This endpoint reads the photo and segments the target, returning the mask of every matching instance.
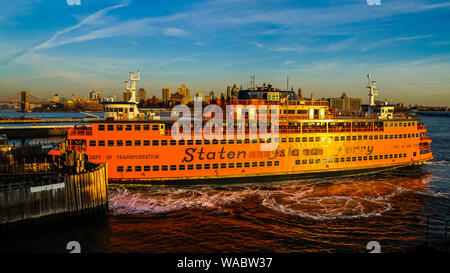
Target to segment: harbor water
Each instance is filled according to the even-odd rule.
[[[297,179],[259,183],[224,184],[181,186],[112,186],[109,190],[109,216],[101,220],[52,225],[45,228],[30,227],[27,231],[9,233],[2,241],[0,252],[67,252],[66,245],[68,241],[79,241],[83,252],[285,252],[366,253],[368,241],[377,241],[381,247],[381,252],[409,252],[428,239],[429,244],[439,249],[445,249],[445,221],[450,218],[450,119],[446,117],[422,117],[432,141],[432,149],[435,159],[425,165],[364,174],[307,180]]]

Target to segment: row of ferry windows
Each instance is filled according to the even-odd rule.
[[[165,171],[172,170],[170,171],[181,170],[191,170],[214,169],[237,168],[262,167],[266,167],[279,166],[279,161],[264,161],[258,162],[249,162],[241,163],[243,162],[235,163],[227,163],[199,164],[177,165],[158,165],[148,166],[150,165],[144,166],[134,166],[134,171],[138,172],[145,171],[143,172],[152,171]],[[117,166],[117,172],[133,172],[133,166],[127,166],[125,170],[123,166]]]
[[[257,139],[251,140],[247,139],[243,140],[228,140],[224,139],[220,140],[215,139],[211,140],[178,140],[180,141],[172,140],[151,140],[133,140],[116,140],[115,144],[113,140],[98,140],[98,146],[142,146],[153,146],[181,145],[197,145],[222,144],[241,144],[258,143]],[[329,137],[329,141],[345,141],[389,139],[398,139],[419,137],[418,133],[414,134],[401,134],[387,135],[341,136]],[[319,142],[327,137],[298,137],[296,138],[281,138],[281,143],[304,142]],[[270,143],[272,139],[260,139],[259,143]],[[97,141],[93,140],[89,140],[89,146],[97,146]]]
[[[380,160],[387,159],[406,158],[408,154],[404,153],[401,153],[403,154],[394,154],[376,155],[370,156],[348,157],[321,159],[309,159],[297,160],[295,161],[296,165],[313,164],[317,164],[324,163],[322,164],[331,163],[348,162],[365,161]]]
[[[134,127],[134,131],[142,131],[140,130],[146,131],[150,131],[150,129],[154,131],[158,130],[163,129],[163,125],[156,124],[152,125],[147,124],[145,125],[134,125],[134,126],[129,124],[127,125],[116,125],[110,124],[106,126],[102,124],[98,126],[98,130],[101,131],[105,131],[105,128],[108,131],[132,131]]]
[[[124,131],[122,130],[128,131],[132,131],[134,127],[134,131],[142,131],[140,130],[146,131],[153,130],[159,130],[163,128],[163,124],[155,124],[151,125],[147,124],[143,125],[135,124],[134,126],[132,125],[119,125],[109,124],[105,126],[106,125],[102,124],[98,126],[98,130],[103,132],[106,128],[107,131]],[[414,126],[415,122],[386,122],[385,125],[387,127],[409,127]]]
[[[198,164],[178,165],[158,165],[134,166],[134,171],[136,172],[161,171],[191,170],[214,169],[236,168],[261,167],[266,167],[279,166],[279,161],[259,161],[261,162],[229,163]],[[368,161],[388,159],[406,158],[408,154],[404,153],[398,154],[391,154],[367,156],[352,157],[348,157],[321,159],[311,159],[295,160],[295,165],[318,164],[337,163],[363,161]],[[126,166],[126,170],[124,166],[117,166],[117,172],[133,172],[133,166]]]

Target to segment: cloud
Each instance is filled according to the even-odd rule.
[[[168,28],[164,30],[163,34],[167,36],[180,37],[187,36],[188,34],[187,32],[181,29],[177,28]]]
[[[66,0],[68,5],[71,6],[76,5],[80,6],[81,4],[81,0]]]
[[[295,62],[291,60],[287,60],[282,64],[285,65],[289,65],[294,63]]]
[[[370,45],[366,47],[361,49],[362,52],[364,52],[372,49],[381,45],[386,44],[403,41],[415,40],[428,38],[434,36],[432,35],[423,35],[419,36],[411,36],[407,37],[391,38],[379,41],[380,42],[373,43]]]
[[[282,51],[280,52],[287,51],[304,51],[305,49],[305,47],[298,45],[293,45],[295,46],[285,47],[280,47],[280,46],[270,49],[272,51]]]

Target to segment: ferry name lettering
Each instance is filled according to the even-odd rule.
[[[101,159],[101,155],[89,155],[89,160],[100,160]]]
[[[231,159],[235,159],[233,158],[240,159],[240,158],[245,159],[246,157],[246,152],[244,151],[240,151],[236,152],[232,151],[225,152],[224,147],[222,147],[220,151],[216,152],[205,152],[203,148],[203,147],[199,149],[195,148],[187,148],[185,151],[185,156],[182,161],[183,162],[191,162],[196,156],[198,160],[203,160],[208,159],[206,160],[224,159],[226,158]]]
[[[367,155],[371,155],[373,152],[374,147],[373,145],[371,146],[353,146],[355,147],[347,146],[339,146],[334,156],[338,156],[339,155],[345,151],[345,154],[353,154],[357,152],[362,153],[366,152],[364,153]]]

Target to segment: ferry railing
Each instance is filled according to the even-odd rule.
[[[418,130],[425,130],[426,129],[426,125],[424,124],[418,124],[417,127]]]

